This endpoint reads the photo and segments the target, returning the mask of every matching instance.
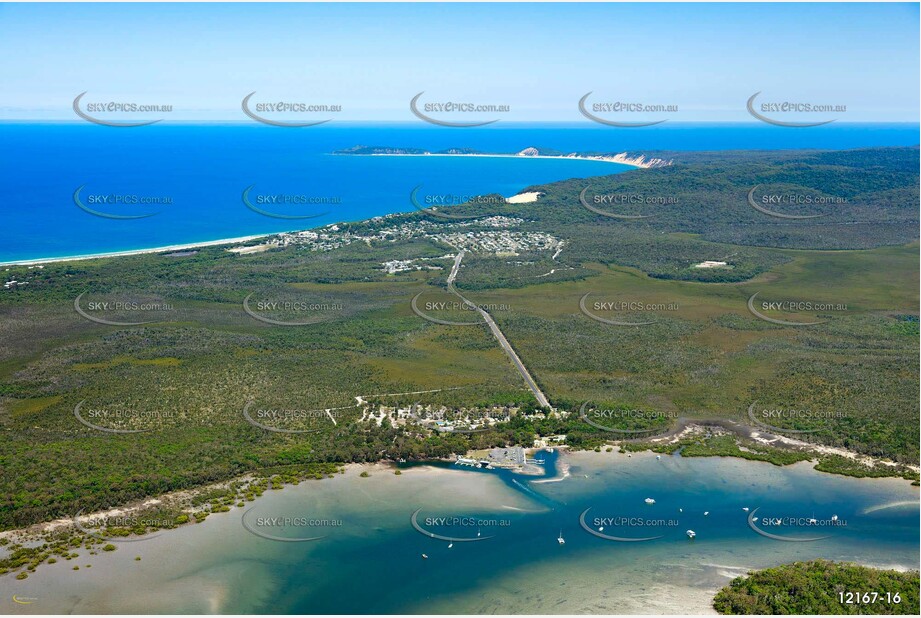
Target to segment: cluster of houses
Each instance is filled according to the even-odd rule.
[[[367,422],[373,422],[380,426],[386,422],[393,427],[403,427],[415,425],[441,432],[460,431],[469,432],[483,430],[502,422],[509,421],[517,411],[517,407],[497,406],[488,409],[476,408],[451,408],[440,406],[414,404],[406,407],[379,405],[381,406],[369,406],[360,420]]]

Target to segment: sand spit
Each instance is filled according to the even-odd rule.
[[[529,147],[517,153],[511,154],[465,153],[389,153],[351,154],[347,156],[377,156],[410,157],[470,157],[552,159],[569,159],[597,161],[621,164],[646,169],[671,165],[673,161],[656,158],[648,158],[644,155],[638,155],[632,156],[625,152],[609,155],[586,155],[575,153],[560,155],[541,155],[537,148]]]
[[[839,447],[828,446],[799,440],[785,436],[770,433],[726,419],[700,420],[680,419],[676,427],[662,434],[649,438],[628,440],[632,442],[642,442],[674,444],[689,436],[717,432],[731,433],[768,446],[806,451],[818,455],[836,455],[856,461],[868,467],[885,466],[894,468],[903,464],[885,459],[868,456]],[[921,471],[921,466],[910,464],[904,464],[907,469],[917,472]]]

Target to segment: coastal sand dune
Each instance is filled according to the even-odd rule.
[[[525,192],[506,198],[506,202],[514,204],[525,203],[531,203],[537,201],[541,194],[540,192]]]

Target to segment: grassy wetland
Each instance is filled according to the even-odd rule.
[[[684,456],[734,456],[785,464],[814,459],[820,470],[855,476],[902,476],[917,480],[918,368],[917,147],[840,152],[675,154],[673,166],[524,188],[542,194],[535,203],[452,206],[453,220],[423,211],[251,241],[245,253],[217,245],[186,251],[3,267],[8,286],[0,292],[0,530],[13,530],[204,487],[193,503],[164,504],[142,511],[160,525],[106,526],[101,538],[48,533],[39,549],[19,545],[0,562],[2,570],[17,574],[85,546],[104,550],[105,538],[193,522],[248,501],[269,488],[336,474],[345,463],[449,458],[472,450],[562,436],[573,449],[681,450]],[[763,193],[839,195],[847,201],[811,220],[774,219],[750,207],[746,195],[757,184]],[[454,257],[465,252],[453,285],[467,299],[488,311],[551,404],[542,409],[482,319],[446,288]],[[646,219],[606,217],[583,207],[579,196],[587,186],[594,195],[656,196],[605,209]],[[499,417],[471,433],[434,430],[424,419]],[[422,318],[412,307],[416,305],[444,324]],[[797,206],[788,215],[813,212]]]

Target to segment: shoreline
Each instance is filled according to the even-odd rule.
[[[194,249],[246,242],[286,233],[291,233],[317,228],[306,228],[295,230],[249,235],[245,236],[138,249],[56,257],[44,257],[5,261],[0,262],[0,267],[19,266],[31,266],[65,262],[133,256]],[[488,154],[409,153],[405,154],[371,153],[369,154],[349,154],[344,156],[445,157],[480,157],[538,159],[566,159],[615,163],[639,169],[646,169],[659,166],[658,159],[646,160],[644,155],[632,158],[628,157],[626,153],[620,153],[612,157],[602,156],[546,155]],[[395,215],[411,214],[411,211],[389,213]],[[326,225],[344,225],[345,221],[338,221]],[[522,194],[517,193],[511,197],[512,199]],[[376,217],[359,221],[366,222]]]
[[[663,433],[645,438],[627,440],[627,442],[646,442],[654,444],[673,444],[688,436],[701,432],[705,427],[717,428],[744,439],[749,439],[766,446],[781,448],[807,453],[816,457],[810,460],[814,465],[818,465],[818,456],[827,455],[843,457],[871,469],[881,466],[894,469],[902,466],[915,473],[921,473],[921,466],[911,463],[900,463],[893,460],[864,454],[841,447],[804,441],[768,431],[764,427],[740,424],[730,419],[697,419],[683,418],[676,425]],[[834,472],[825,472],[845,476],[851,476],[855,478],[905,478],[899,474],[885,475],[881,477],[861,477]]]
[[[0,531],[0,538],[26,537],[34,539],[80,522],[89,522],[107,517],[132,515],[154,506],[176,504],[218,488],[226,488],[236,483],[252,482],[261,478],[253,471],[238,476],[196,487],[188,488],[146,497],[102,511],[83,514],[73,518],[62,518],[36,523],[25,527]],[[593,449],[573,449],[567,445],[553,446],[560,454],[557,463],[557,474],[528,481],[535,484],[556,483],[572,478],[570,457],[588,456],[593,457],[599,453]],[[802,466],[818,473],[860,481],[871,480],[876,481],[884,479],[911,484],[910,480],[900,476],[860,477],[833,472],[826,472],[814,469],[817,462],[813,459],[778,466],[782,468]],[[349,462],[336,464],[344,474],[357,470],[362,471],[372,470],[393,472],[399,470],[397,462],[386,460],[373,462]],[[693,459],[718,459],[727,458],[754,464],[778,465],[767,461],[753,460],[735,456],[707,455],[693,457]],[[630,452],[624,450],[617,443],[609,443],[609,447],[630,458],[634,455],[653,457],[657,454],[651,450]],[[419,461],[420,467],[431,467],[439,471],[444,468],[425,465],[436,462],[454,463],[454,459],[447,457]],[[670,438],[680,437],[696,426],[692,424],[674,433]],[[186,523],[176,527],[151,530],[145,534],[156,534],[184,527]],[[517,474],[527,477],[534,475],[519,470]],[[296,483],[285,483],[283,487],[296,486]],[[463,455],[468,457],[476,451],[468,451]],[[142,537],[146,535],[132,535]]]
[[[594,161],[619,164],[639,169],[647,169],[669,164],[657,164],[658,159],[652,159],[646,160],[645,155],[631,158],[625,152],[612,156],[599,155],[595,156],[587,155],[523,155],[519,153],[509,154],[475,153],[357,153],[339,153],[339,156],[369,156],[398,157],[474,157],[499,158],[573,160]]]
[[[29,266],[43,264],[123,257],[178,251],[246,242],[290,232],[274,232],[240,237],[203,241],[159,247],[72,256],[37,258],[0,262],[0,266]]]
[[[76,548],[81,554],[79,561],[65,562],[59,559],[56,565],[40,565],[36,577],[29,571],[29,577],[23,582],[15,581],[15,571],[0,577],[0,588],[4,585],[19,594],[50,599],[49,592],[69,592],[73,586],[86,586],[86,594],[81,591],[79,602],[92,604],[106,598],[108,582],[110,578],[122,585],[130,586],[134,581],[155,581],[176,576],[174,558],[180,546],[193,546],[194,550],[184,550],[184,559],[192,559],[199,551],[204,556],[211,556],[209,548],[227,538],[227,532],[239,532],[242,518],[248,510],[265,501],[259,512],[273,513],[282,512],[292,505],[306,503],[308,497],[314,498],[312,503],[329,505],[321,498],[351,489],[350,495],[367,494],[369,500],[376,501],[396,490],[401,495],[413,495],[419,487],[440,488],[417,505],[438,504],[439,497],[463,487],[461,504],[476,505],[483,492],[493,492],[495,475],[466,474],[462,471],[439,467],[421,466],[402,473],[409,476],[393,477],[393,465],[377,463],[347,464],[345,475],[336,474],[334,479],[325,479],[328,483],[288,485],[269,491],[240,508],[233,507],[229,511],[216,513],[198,524],[183,525],[172,529],[153,532],[150,536],[150,543],[128,543],[113,553],[100,552],[98,543],[95,553]],[[651,563],[667,562],[669,567],[683,569],[684,576],[659,592],[673,599],[694,592],[693,597],[685,597],[686,601],[697,603],[701,613],[710,607],[711,600],[724,583],[739,575],[797,561],[801,557],[773,552],[758,552],[755,560],[743,559],[730,553],[710,551],[710,545],[699,553],[700,566],[705,566],[706,577],[687,578],[699,571],[694,560],[680,560],[673,565],[673,553],[651,552],[645,559]],[[652,466],[657,466],[653,452],[640,457],[635,454],[632,463],[615,455],[587,450],[575,452],[574,464],[580,473],[573,475],[581,482],[582,472],[589,472],[594,479],[600,473],[600,482],[609,490],[617,488],[610,479],[619,478],[631,478],[635,471],[649,471]],[[879,552],[844,557],[836,547],[822,553],[821,558],[836,561],[848,560],[864,566],[882,569],[911,570],[915,569],[913,557],[907,560],[902,556],[886,561]],[[730,469],[740,471],[741,479],[750,482],[763,478],[765,473],[771,478],[777,477],[773,466],[748,467],[743,461]],[[523,503],[508,502],[504,496],[518,494],[513,490],[512,494],[495,495],[496,514],[506,510],[539,515],[543,512],[527,509]],[[200,565],[188,572],[183,572],[181,576],[199,577],[203,570],[208,577],[217,577],[224,583],[233,582],[232,578],[210,571],[211,564],[206,560],[204,566]],[[561,496],[590,500],[591,495],[580,482],[576,482]],[[790,478],[810,480],[813,473],[806,464],[798,466]],[[590,578],[583,583],[584,594],[593,594],[599,590],[600,580]],[[547,568],[560,568],[572,563],[566,560],[593,558],[584,554],[546,565]],[[231,551],[221,555],[238,562],[247,559],[248,553]],[[860,506],[875,506],[880,496],[874,495],[860,502]],[[638,575],[637,583],[648,583],[655,569]],[[655,613],[670,614],[671,603],[665,603]],[[365,508],[365,503],[347,502],[342,508],[349,509],[358,506]],[[71,567],[79,563],[80,574],[70,574]],[[849,494],[839,488],[835,495],[843,499]],[[376,542],[372,535],[362,537],[361,542]],[[495,578],[500,587],[505,581],[503,573]],[[742,505],[751,497],[743,498],[744,492],[737,492]],[[134,566],[135,555],[144,557],[140,565]],[[369,479],[360,480],[360,474],[366,470],[370,475]],[[723,506],[729,505],[738,512],[737,502],[726,502]],[[610,476],[615,468],[621,468],[620,476]],[[222,605],[225,609],[214,612],[223,615],[230,605]],[[409,609],[405,613],[411,615],[424,613]],[[406,554],[419,559],[410,547]],[[554,521],[550,531],[556,533],[557,525]],[[381,516],[387,518],[395,508],[391,509]],[[564,525],[568,542],[570,527]],[[279,554],[270,553],[269,558],[275,560]],[[509,577],[518,577],[518,572],[509,572]],[[159,541],[152,538],[158,534],[163,534]],[[617,595],[622,595],[625,590],[622,586]],[[323,517],[337,515],[324,512]],[[405,519],[400,518],[400,524],[405,526]],[[715,470],[706,465],[703,470]],[[567,548],[578,546],[567,543]],[[84,514],[81,519],[93,516]],[[436,564],[439,557],[433,554]],[[667,468],[662,474],[670,474]],[[680,548],[685,545],[673,545]],[[779,544],[785,546],[796,544]]]
[[[22,540],[35,540],[46,534],[69,528],[77,528],[76,523],[85,523],[107,518],[132,516],[152,507],[176,505],[186,503],[191,499],[214,490],[225,489],[239,483],[249,483],[261,478],[253,472],[248,472],[241,475],[195,487],[158,494],[107,509],[88,513],[82,513],[70,518],[59,518],[30,525],[25,527],[0,531],[0,539],[18,537]],[[350,463],[340,464],[344,474],[356,469],[393,468],[388,462],[381,462],[371,463]],[[182,528],[188,525],[193,525],[191,521],[169,528],[155,528],[142,535],[131,534],[130,538],[140,538]],[[295,483],[285,483],[282,487],[294,487]],[[188,512],[199,512],[193,509]],[[253,503],[261,496],[257,496]],[[214,515],[221,514],[215,511]]]

